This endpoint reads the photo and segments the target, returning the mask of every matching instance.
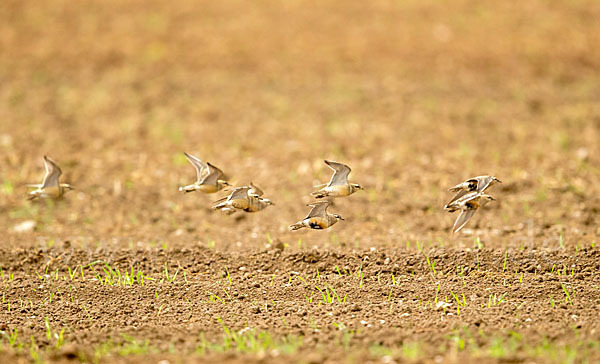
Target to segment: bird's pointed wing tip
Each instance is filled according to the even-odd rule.
[[[327,200],[321,200],[319,201],[314,201],[306,205],[307,206],[311,206],[324,204],[328,204],[331,202]]]

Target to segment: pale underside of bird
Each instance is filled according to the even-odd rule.
[[[224,174],[220,169],[208,162],[204,162],[196,157],[187,153],[184,153],[187,159],[196,170],[197,178],[196,182],[190,185],[179,187],[179,191],[186,193],[197,191],[200,191],[208,194],[217,192],[225,187],[231,185],[224,179]]]
[[[46,156],[44,156],[44,163],[46,172],[42,184],[31,184],[27,186],[37,188],[29,193],[28,197],[29,201],[38,198],[48,198],[57,199],[62,197],[67,192],[73,189],[73,187],[65,183],[59,183],[59,178],[62,173],[62,171],[55,162]]]
[[[364,189],[358,184],[348,182],[348,176],[351,172],[351,168],[344,164],[332,161],[326,160],[324,161],[334,172],[329,182],[323,187],[318,190],[311,193],[315,198],[334,197],[341,197],[348,196],[359,190]],[[322,185],[314,187],[321,187]]]
[[[232,214],[239,210],[247,212],[258,212],[273,204],[270,200],[262,197],[263,191],[251,183],[249,186],[239,187],[233,189],[229,196],[221,199],[217,200],[213,206],[213,209],[218,209],[228,214]]]
[[[340,215],[327,212],[327,209],[330,204],[330,201],[318,201],[306,205],[312,207],[312,208],[306,217],[296,223],[289,226],[290,230],[297,230],[302,228],[319,229],[326,229],[330,227],[335,224],[339,220],[344,220]]]
[[[472,192],[476,192],[480,194],[484,192],[487,188],[492,186],[497,183],[503,183],[494,176],[483,175],[471,178],[449,189],[449,191],[453,192],[457,192],[455,196],[446,204],[446,208],[454,202],[458,200],[467,194]]]
[[[461,211],[454,224],[452,231],[453,234],[461,230],[472,217],[478,209],[484,206],[489,202],[495,200],[492,196],[480,193],[476,192],[470,192],[455,201],[451,202],[445,209],[450,212]]]

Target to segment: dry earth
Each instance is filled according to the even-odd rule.
[[[0,228],[4,233],[0,245],[2,303],[0,307],[0,352],[10,362],[289,362],[599,362],[600,247],[600,168],[600,4],[596,1],[378,1],[307,0],[234,2],[152,1],[4,1],[0,3]],[[223,195],[182,194],[176,190],[196,177],[182,154],[185,150],[222,168],[237,185],[255,181],[276,205],[256,214],[223,215],[210,210],[210,203]],[[330,207],[346,219],[325,231],[288,231],[287,226],[305,216],[312,186],[327,181],[331,173],[322,159],[344,161],[354,168],[349,178],[367,188]],[[488,191],[498,199],[481,210],[459,235],[448,234],[455,217],[441,208],[451,195],[446,189],[470,176],[492,173],[504,181]],[[43,176],[42,155],[49,155],[64,169],[62,179],[77,188],[60,201],[26,201],[27,183],[38,183]]]

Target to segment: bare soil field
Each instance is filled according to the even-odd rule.
[[[177,363],[189,362],[410,363],[600,363],[600,47],[600,4],[596,1],[341,1],[171,1],[4,1],[0,2],[0,116],[0,353],[4,362]],[[179,193],[178,187],[194,182],[195,174],[183,155],[184,150],[221,167],[236,186],[255,182],[276,205],[257,213],[227,215],[211,210],[211,203],[226,194]],[[346,219],[324,231],[289,231],[288,226],[306,216],[312,186],[326,182],[332,173],[322,160],[337,160],[353,167],[349,178],[366,189],[334,202],[330,209]],[[482,208],[459,234],[449,234],[456,217],[442,208],[453,195],[446,190],[469,177],[491,173],[503,181],[487,191],[497,199]],[[64,170],[60,180],[76,187],[61,200],[27,201],[28,184],[42,181],[46,154]]]

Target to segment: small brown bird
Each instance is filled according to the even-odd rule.
[[[250,186],[238,187],[233,189],[229,196],[216,201],[212,209],[219,209],[223,211],[227,214],[231,214],[238,210],[242,210],[246,212],[257,212],[273,204],[269,199],[259,197],[264,192],[251,183]]]
[[[308,215],[302,220],[296,223],[289,226],[290,230],[297,230],[305,227],[313,229],[326,229],[330,227],[335,224],[339,220],[344,220],[340,215],[336,214],[329,213],[326,211],[331,202],[328,201],[319,201],[306,205],[312,207]]]
[[[56,163],[46,156],[44,156],[44,163],[46,171],[42,184],[31,184],[27,186],[37,188],[29,193],[28,199],[31,200],[38,198],[46,198],[59,199],[67,192],[74,189],[73,187],[65,183],[59,183],[59,178],[62,173],[62,171]]]
[[[225,212],[235,211],[235,209],[239,209],[243,210],[247,208],[249,204],[248,197],[248,191],[250,188],[248,185],[243,187],[238,187],[233,189],[229,196],[223,199],[218,200],[212,208],[216,210],[217,209],[226,209]]]
[[[350,167],[344,164],[336,162],[325,160],[325,162],[334,172],[328,184],[324,187],[310,194],[316,198],[331,197],[339,197],[348,196],[359,190],[364,189],[358,184],[352,183],[348,183],[348,176],[351,171]]]
[[[252,182],[247,186],[240,187],[234,188],[228,188],[224,189],[224,191],[234,191],[237,189],[243,188],[247,188],[247,194],[250,196],[254,196],[261,197],[264,193],[264,191],[257,186]],[[224,197],[217,200],[212,203],[217,204],[227,200],[232,193],[233,192],[230,192],[230,195]]]
[[[489,202],[496,200],[491,196],[475,192],[471,192],[456,200],[450,203],[444,208],[450,212],[461,211],[453,226],[452,233],[456,233],[462,229],[475,213],[478,209],[484,206]]]
[[[215,193],[227,186],[231,186],[228,182],[224,180],[224,174],[220,169],[208,162],[205,163],[196,157],[187,153],[184,153],[187,159],[196,170],[197,176],[197,181],[193,184],[186,186],[179,187],[179,191],[186,193],[197,191],[197,190],[206,193]]]
[[[274,205],[275,204],[268,199],[253,195],[249,193],[248,196],[248,202],[249,200],[248,207],[243,211],[248,212],[257,212],[262,210],[269,206]]]
[[[497,183],[502,183],[500,180],[493,176],[484,175],[471,178],[449,189],[449,191],[458,193],[453,197],[451,201],[446,204],[445,209],[449,206],[454,202],[471,192],[476,192],[480,194],[484,192],[487,188]]]

